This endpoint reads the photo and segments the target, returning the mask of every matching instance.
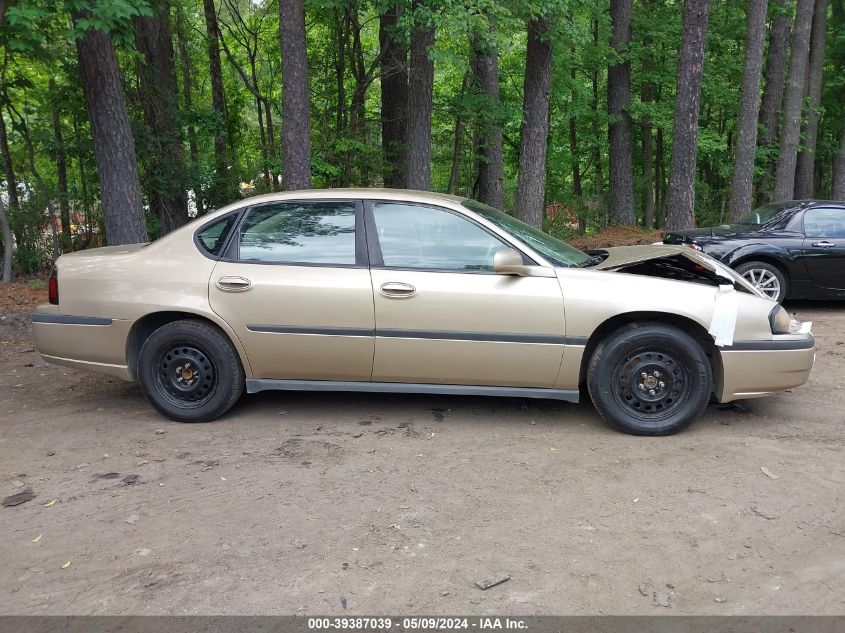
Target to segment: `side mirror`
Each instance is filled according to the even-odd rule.
[[[504,248],[495,252],[493,260],[493,267],[495,272],[503,274],[521,276],[544,277],[554,277],[555,273],[551,268],[529,265],[524,265],[523,256],[517,250],[510,248]]]

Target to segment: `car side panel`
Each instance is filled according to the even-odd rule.
[[[588,341],[601,324],[617,316],[628,314],[649,313],[679,316],[698,324],[704,331],[708,330],[713,316],[718,289],[712,286],[616,272],[561,268],[556,270],[563,293],[566,316],[566,343],[561,370],[554,389],[572,389],[578,386],[583,355]],[[774,304],[748,293],[736,292],[738,317],[734,340],[763,340],[773,338],[768,323],[768,314]]]
[[[211,321],[223,330],[233,343],[241,359],[247,377],[252,377],[251,367],[243,344],[230,326],[210,308],[208,297],[208,282],[216,261],[202,255],[193,243],[192,232],[180,232],[160,241],[124,254],[87,254],[83,251],[62,257],[58,270],[59,290],[59,306],[44,306],[38,311],[81,317],[101,317],[127,324],[123,329],[104,330],[112,333],[95,345],[79,347],[74,341],[78,326],[60,326],[70,328],[60,335],[50,334],[48,347],[37,346],[42,354],[88,362],[99,354],[94,348],[107,347],[109,355],[125,366],[127,337],[132,325],[145,316],[161,312],[185,312]],[[55,328],[38,328],[45,333],[59,330]],[[90,336],[99,330],[86,330]]]

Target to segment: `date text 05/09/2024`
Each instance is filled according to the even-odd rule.
[[[525,620],[519,618],[501,617],[406,617],[402,618],[380,617],[315,617],[307,619],[307,629],[312,630],[387,630],[394,628],[407,630],[527,630],[527,625]]]

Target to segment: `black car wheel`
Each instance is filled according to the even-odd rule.
[[[592,355],[588,369],[587,384],[590,395],[599,414],[613,427],[620,431],[635,435],[669,435],[683,430],[699,416],[708,403],[712,389],[712,372],[706,355],[696,340],[679,328],[658,323],[632,323],[614,332],[598,345]]]
[[[236,351],[226,336],[215,326],[200,320],[182,320],[169,323],[159,328],[145,341],[140,353],[138,365],[139,382],[144,395],[159,412],[174,420],[188,422],[204,422],[214,420],[230,409],[241,396],[244,385],[244,373]]]
[[[788,288],[788,280],[778,267],[768,263],[759,261],[750,261],[739,265],[736,269],[737,273],[739,274],[754,287],[762,291],[768,297],[778,302],[782,302],[786,296]]]

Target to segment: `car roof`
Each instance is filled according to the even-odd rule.
[[[403,189],[379,188],[329,188],[321,189],[297,190],[271,193],[242,198],[226,206],[226,209],[278,201],[293,200],[328,199],[372,199],[419,202],[440,202],[461,203],[467,198],[460,196],[434,192]]]

